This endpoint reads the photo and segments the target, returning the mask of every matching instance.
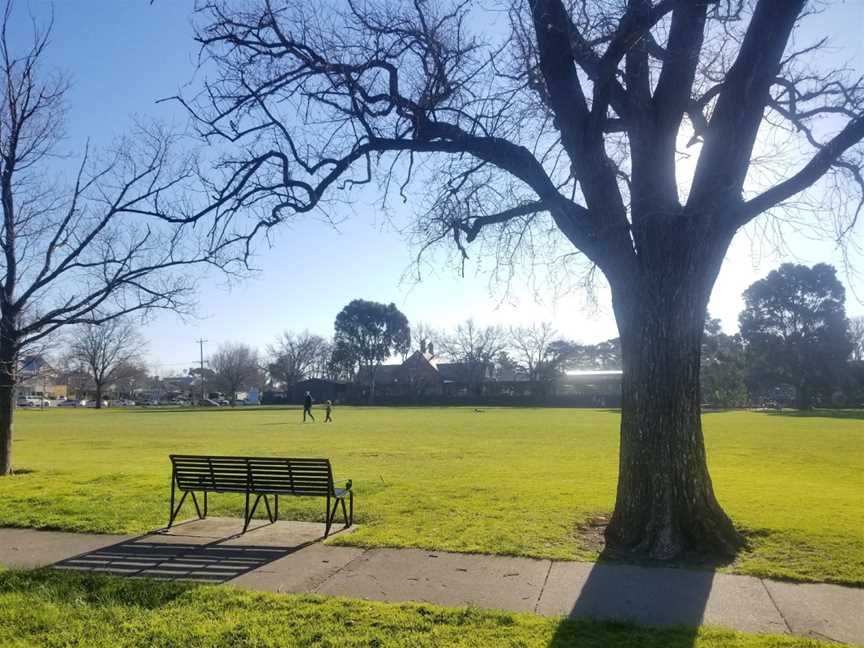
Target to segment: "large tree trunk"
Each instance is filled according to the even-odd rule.
[[[2,383],[0,386],[0,476],[12,474],[12,451],[13,429],[14,401],[14,385],[7,378],[1,377]]]
[[[796,400],[797,408],[803,411],[812,409],[812,397],[810,388],[806,381],[802,380],[799,384],[796,391]]]
[[[655,260],[643,259],[642,277],[612,285],[613,299],[621,337],[623,367],[622,406],[618,486],[615,509],[605,536],[609,553],[650,559],[701,558],[733,555],[744,542],[716,500],[707,466],[701,423],[700,398],[700,367],[701,345],[708,298],[720,266],[692,251],[681,252],[681,248]]]
[[[0,476],[12,474],[13,419],[14,415],[15,384],[15,351],[13,346],[0,341]]]
[[[94,407],[97,409],[101,409],[102,405],[102,401],[103,385],[97,382],[95,386],[96,403]]]
[[[376,373],[377,375],[377,365],[369,365],[369,373],[370,379],[368,396],[367,401],[367,405],[374,405],[375,401]]]

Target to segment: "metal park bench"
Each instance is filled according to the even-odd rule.
[[[327,537],[339,506],[342,511],[346,528],[353,524],[353,501],[352,482],[348,479],[345,488],[335,488],[329,459],[309,458],[285,458],[185,455],[170,455],[172,470],[171,506],[168,528],[172,526],[187,496],[191,494],[199,519],[207,517],[208,493],[245,493],[244,534],[262,498],[271,524],[278,520],[279,496],[312,496],[326,498],[326,520],[325,537]],[[199,505],[196,492],[203,493],[203,514]],[[175,508],[175,491],[183,492]],[[270,507],[270,495],[274,500],[274,507]],[[255,497],[250,510],[250,498]],[[350,504],[346,512],[346,498]]]

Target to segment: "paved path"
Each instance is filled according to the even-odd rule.
[[[239,534],[242,523],[234,519],[211,518],[177,525],[169,532],[136,537],[47,532],[22,529],[0,529],[0,563],[16,569],[50,565],[65,569],[221,583],[264,591],[326,594],[387,601],[422,601],[449,606],[468,605],[547,615],[623,619],[651,625],[717,625],[754,633],[792,634],[840,642],[864,644],[864,590],[824,584],[792,584],[745,576],[690,570],[542,560],[407,549],[368,549],[322,545],[323,525],[297,522],[261,523],[245,534]]]

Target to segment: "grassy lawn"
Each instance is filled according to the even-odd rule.
[[[451,609],[419,604],[388,604],[337,598],[253,593],[226,588],[66,574],[44,571],[0,573],[0,644],[6,648],[32,646],[143,647],[227,647],[246,646],[404,648],[442,647],[599,648],[755,648],[828,647],[825,643],[800,638],[748,635],[717,629],[649,629],[618,623],[565,620],[471,609]]]
[[[357,495],[358,532],[334,541],[372,546],[409,546],[452,551],[498,553],[562,559],[591,559],[597,555],[578,530],[588,517],[609,512],[614,502],[617,464],[617,413],[593,410],[533,409],[337,408],[333,425],[299,423],[300,411],[285,409],[221,411],[98,411],[88,410],[18,411],[16,424],[15,465],[22,473],[0,481],[0,525],[110,532],[140,532],[162,526],[167,522],[171,452],[319,456],[331,456],[338,477],[353,478]],[[711,469],[719,500],[751,539],[751,547],[732,568],[739,573],[860,585],[864,583],[864,425],[861,417],[795,416],[737,412],[705,415],[704,420]],[[286,498],[280,505],[282,518],[320,520],[323,516],[323,502]],[[224,495],[211,498],[212,515],[240,515],[242,498]]]

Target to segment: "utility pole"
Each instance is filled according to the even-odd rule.
[[[199,405],[202,404],[205,399],[205,382],[204,367],[203,348],[203,344],[208,341],[204,339],[200,339],[196,341],[199,345],[200,355],[200,369],[201,389],[201,393]]]

